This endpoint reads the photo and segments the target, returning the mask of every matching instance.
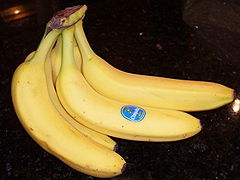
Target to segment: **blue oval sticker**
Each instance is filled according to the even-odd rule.
[[[121,109],[121,115],[126,119],[133,122],[139,122],[143,120],[146,114],[146,112],[143,108],[135,106],[129,105],[125,105],[127,106],[123,106]]]

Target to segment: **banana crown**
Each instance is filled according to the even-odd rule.
[[[33,56],[31,61],[35,61],[32,59],[42,59],[44,58],[39,58],[37,57],[42,56],[42,52],[48,52],[47,50],[48,46],[46,46],[47,43],[52,44],[49,42],[53,40],[50,38],[54,38],[57,36],[61,33],[63,29],[66,29],[72,26],[79,20],[84,17],[85,11],[87,10],[87,6],[85,5],[79,6],[81,5],[77,6],[69,7],[63,10],[57,12],[55,16],[53,16],[51,20],[48,22],[46,26],[44,35],[36,52]],[[48,34],[51,33],[51,35]]]
[[[65,29],[73,25],[79,21],[81,18],[82,20],[87,9],[87,6],[85,5],[79,5],[77,6],[69,7],[63,10],[57,12],[53,18],[51,19],[49,23],[51,28],[54,29]]]

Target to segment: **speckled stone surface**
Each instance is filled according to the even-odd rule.
[[[63,7],[86,3],[89,8],[85,20],[84,27],[89,41],[96,53],[105,59],[114,66],[122,70],[129,72],[182,79],[201,80],[217,82],[237,90],[240,88],[240,59],[226,59],[204,44],[200,37],[201,27],[197,29],[189,26],[182,20],[182,5],[180,1],[121,0],[112,1],[108,0],[100,0],[89,3],[85,1],[62,2]],[[128,162],[127,168],[123,175],[111,179],[116,180],[143,180],[176,179],[210,179],[240,179],[240,119],[239,114],[231,112],[231,104],[211,111],[195,112],[190,113],[200,119],[203,127],[202,131],[194,137],[182,141],[165,143],[157,143],[137,142],[115,139],[119,145],[119,152]],[[11,77],[15,69],[29,53],[35,50],[44,32],[44,26],[37,26],[35,17],[8,24],[1,23],[0,34],[0,56],[1,60],[0,73],[1,90],[0,103],[0,180],[15,179],[33,180],[77,179],[98,179],[80,173],[72,169],[42,149],[33,141],[20,124],[12,106],[10,94]]]

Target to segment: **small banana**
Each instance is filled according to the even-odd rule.
[[[76,24],[75,37],[79,46],[83,58],[82,73],[91,86],[99,93],[105,96],[128,104],[132,104],[134,103],[140,106],[146,106],[164,108],[186,111],[200,111],[214,109],[233,101],[234,97],[234,90],[220,84],[209,82],[200,81],[180,80],[175,79],[152,76],[141,75],[129,73],[117,69],[109,64],[99,56],[97,56],[91,48],[84,33],[82,25],[83,21],[81,20]]]
[[[74,27],[70,27],[62,32],[63,38],[63,56],[61,68],[56,83],[57,93],[61,103],[68,113],[82,124],[88,127],[104,134],[124,139],[144,141],[172,141],[184,139],[192,136],[198,133],[201,129],[200,121],[196,118],[186,113],[174,110],[159,109],[146,107],[139,107],[134,105],[130,105],[109,99],[101,95],[94,91],[84,78],[75,63],[73,49],[74,49],[73,38]]]
[[[47,80],[45,74],[45,60],[48,53],[62,30],[56,30],[54,29],[49,32],[49,26],[47,26],[45,34],[37,50],[31,58],[19,65],[13,75],[12,82],[11,91],[14,108],[19,119],[25,129],[29,134],[41,147],[61,160],[71,167],[79,171],[92,176],[105,178],[112,177],[119,175],[125,167],[125,162],[123,158],[115,152],[93,141],[80,132],[67,122],[55,107],[49,95]],[[71,18],[76,16],[73,10],[74,16],[69,15],[64,17],[64,24],[70,25],[68,22],[74,22]],[[82,12],[81,5],[78,9],[72,9],[77,11],[77,15]],[[62,22],[62,17],[54,17],[58,18],[55,22]],[[56,24],[60,27],[65,27],[61,24]]]
[[[62,39],[61,34],[58,38],[56,46],[55,46],[46,60],[45,65],[46,78],[48,87],[49,96],[51,99],[55,107],[59,112],[66,120],[68,122],[79,131],[86,136],[96,142],[103,145],[108,148],[115,151],[117,149],[117,145],[115,141],[114,141],[109,137],[92,130],[84,126],[71,117],[65,110],[62,106],[58,98],[54,87],[53,80],[53,75],[52,77],[53,72],[56,72],[55,76],[57,76],[59,70],[61,65],[62,43]],[[75,46],[74,51],[74,55],[78,55],[77,58],[82,58],[78,56],[81,54],[80,53],[75,51],[78,51]],[[58,52],[58,54],[54,54],[54,56],[53,57],[52,53]],[[54,59],[51,58],[56,58]]]

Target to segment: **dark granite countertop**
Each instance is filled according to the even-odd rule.
[[[89,7],[84,25],[88,39],[96,53],[105,59],[114,66],[122,70],[135,73],[183,79],[200,80],[217,82],[237,90],[240,88],[240,59],[230,59],[222,56],[204,44],[200,37],[201,27],[193,28],[183,21],[182,14],[182,5],[180,1],[119,0],[115,1],[100,0],[89,3],[84,1]],[[231,104],[214,110],[190,113],[200,119],[203,127],[202,131],[194,137],[185,140],[174,142],[156,143],[138,142],[116,139],[119,145],[119,153],[128,161],[128,167],[124,174],[112,179],[119,180],[142,180],[177,179],[240,179],[240,118],[239,113],[232,113]],[[10,94],[11,77],[15,69],[29,53],[35,50],[44,32],[44,26],[37,25],[36,18],[33,16],[25,20],[21,20],[11,23],[2,23],[0,30],[0,57],[2,64],[0,68],[1,95],[0,130],[0,180],[15,179],[53,180],[58,179],[97,179],[82,174],[70,168],[38,146],[24,130],[15,114],[12,104]],[[75,0],[71,3],[63,1],[62,6],[69,6],[76,5]]]

